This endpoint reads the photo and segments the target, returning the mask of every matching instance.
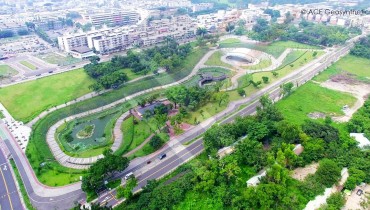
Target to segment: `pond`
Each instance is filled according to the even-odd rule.
[[[112,113],[114,114],[110,114],[91,119],[81,119],[69,122],[66,127],[63,131],[59,133],[58,137],[62,145],[66,151],[71,152],[80,152],[85,151],[90,149],[107,145],[110,142],[111,138],[106,136],[105,131],[109,124],[111,125],[110,121],[113,120],[116,113]]]

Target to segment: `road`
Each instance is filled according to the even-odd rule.
[[[270,98],[274,100],[279,100],[281,95],[280,85],[291,82],[297,87],[307,82],[320,72],[324,70],[334,62],[338,60],[343,56],[347,54],[352,45],[348,45],[345,47],[336,49],[332,52],[330,52],[323,57],[312,62],[304,66],[299,69],[258,92],[250,96],[246,99],[235,102],[231,102],[225,110],[200,124],[176,139],[168,144],[160,151],[154,155],[150,155],[146,158],[141,159],[141,162],[133,160],[132,164],[122,173],[121,173],[116,177],[121,177],[130,172],[140,171],[140,169],[146,167],[146,161],[150,160],[153,161],[158,153],[171,153],[171,150],[178,145],[190,141],[206,131],[210,127],[215,123],[219,122],[220,124],[232,122],[236,117],[241,116],[250,115],[254,113],[259,105],[258,99],[265,94],[269,94]],[[148,179],[157,179],[177,168],[180,165],[187,161],[182,160],[178,160],[176,164],[165,160],[166,167],[164,167],[160,164],[156,165],[153,170],[151,168],[147,173],[154,173],[149,176],[136,175],[139,181],[139,187],[144,186]],[[116,206],[120,201],[110,198],[107,205]],[[104,195],[99,197],[98,202],[106,203],[106,198]],[[174,157],[175,157],[182,152],[188,151],[191,147],[189,146],[179,153],[175,153]],[[191,145],[201,144],[202,139],[199,139]],[[239,109],[241,105],[246,105],[245,107],[236,112],[234,111]],[[229,118],[224,118],[230,114],[231,114]],[[114,191],[110,192],[114,195]],[[203,147],[199,147],[200,150]]]
[[[250,114],[254,112],[255,108],[258,104],[257,100],[264,94],[268,93],[272,93],[274,98],[280,95],[279,86],[289,81],[294,81],[294,83],[299,85],[307,81],[320,71],[324,70],[328,66],[333,62],[339,59],[339,57],[348,54],[349,46],[336,51],[328,53],[324,58],[317,59],[314,63],[310,63],[299,70],[290,74],[247,98],[236,102],[231,102],[225,110],[200,124],[184,134],[170,141],[166,146],[156,153],[143,158],[138,158],[131,161],[130,165],[124,172],[117,174],[117,177],[122,177],[127,173],[133,171],[139,179],[139,186],[144,186],[147,180],[161,177],[169,172],[174,170],[189,159],[196,156],[203,149],[201,145],[203,141],[199,140],[181,150],[177,149],[184,147],[182,144],[195,138],[207,130],[213,124],[219,122],[224,123],[229,122],[237,116]],[[75,203],[86,197],[79,187],[78,189],[78,184],[59,188],[53,188],[45,186],[39,183],[24,154],[18,151],[15,139],[10,139],[5,141],[18,167],[32,203],[40,209],[68,209]],[[160,161],[156,158],[159,153],[167,153],[167,158]],[[120,201],[110,198],[106,200],[109,205],[116,205]],[[155,162],[150,165],[145,164],[147,160],[151,160]],[[235,113],[241,105],[247,105],[242,109]],[[100,201],[106,199],[103,195],[97,200]],[[230,114],[232,119],[223,119]],[[114,191],[108,193],[114,195]]]
[[[3,153],[3,152],[0,148],[0,205],[0,209],[9,210],[16,210],[25,209],[22,204],[18,190],[11,170],[12,170],[11,166]]]

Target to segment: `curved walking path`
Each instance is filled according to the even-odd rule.
[[[68,117],[64,119],[59,121],[51,127],[48,131],[46,136],[46,140],[48,144],[51,151],[58,162],[67,167],[78,169],[88,169],[89,165],[97,161],[98,159],[103,158],[103,154],[95,156],[86,158],[73,157],[64,153],[60,146],[55,138],[56,129],[65,123],[66,123],[75,119],[87,116],[101,111],[102,110],[94,110],[96,111],[82,113]],[[120,116],[115,123],[113,131],[113,138],[114,142],[111,148],[113,152],[116,151],[122,143],[123,135],[121,131],[120,127],[124,119],[125,119],[130,115],[129,110]]]
[[[112,91],[114,89],[108,89],[98,92],[91,92],[80,97],[76,99],[70,101],[63,104],[58,105],[48,109],[49,110],[44,111],[37,116],[32,120],[26,124],[28,126],[32,128],[33,125],[39,120],[48,114],[52,112],[70,105],[86,100],[102,94],[108,92]],[[143,79],[147,77],[153,76],[155,74],[147,74],[149,75],[142,76],[129,81],[125,84],[130,83]]]
[[[116,101],[104,106],[91,110],[84,112],[62,119],[52,126],[50,128],[47,133],[46,138],[48,145],[54,156],[60,164],[66,167],[80,169],[84,169],[90,167],[88,166],[97,161],[98,159],[103,157],[103,155],[96,156],[87,158],[75,158],[68,155],[63,152],[55,138],[56,129],[64,123],[75,119],[83,117],[109,109],[134,98],[141,95],[149,93],[153,91],[164,89],[180,84],[188,80],[192,77],[196,75],[199,69],[205,67],[203,65],[216,50],[214,49],[207,52],[201,59],[193,69],[191,73],[187,76],[180,80],[176,82],[161,86],[156,87],[135,93],[126,97]],[[122,122],[129,114],[129,112],[127,112],[121,116]],[[116,126],[120,126],[117,119],[115,130],[119,132],[121,130]],[[121,139],[116,142],[118,148],[122,141],[122,134],[121,134]],[[66,106],[71,104],[62,104],[65,106]]]

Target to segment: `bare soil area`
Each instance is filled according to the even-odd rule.
[[[353,107],[349,107],[342,110],[345,114],[344,116],[334,117],[333,118],[334,121],[341,122],[346,122],[350,120],[352,116],[358,109],[362,107],[367,97],[370,93],[370,84],[363,83],[346,74],[340,74],[342,75],[337,75],[333,77],[329,80],[322,83],[321,84],[322,87],[324,87],[338,91],[349,93],[353,95],[353,96],[357,98],[357,102],[355,103]]]
[[[302,181],[309,175],[315,173],[317,169],[319,164],[317,163],[313,163],[309,165],[308,165],[305,167],[295,168],[297,169],[293,170],[292,178]]]
[[[363,187],[356,187],[352,192],[350,195],[346,196],[346,203],[344,207],[343,206],[343,210],[363,210],[370,209],[370,185],[367,185]],[[359,189],[363,190],[364,193],[361,195],[360,196],[356,194]]]

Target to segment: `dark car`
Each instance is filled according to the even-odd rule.
[[[147,160],[147,164],[150,164],[151,163],[150,159],[148,162]]]
[[[161,160],[165,158],[166,156],[166,154],[164,153],[160,155],[157,157]]]
[[[48,73],[53,73],[53,71],[48,71]]]
[[[75,68],[77,66],[73,65],[72,64],[71,68]]]
[[[41,74],[37,74],[34,76],[38,76],[36,77],[41,76]]]

